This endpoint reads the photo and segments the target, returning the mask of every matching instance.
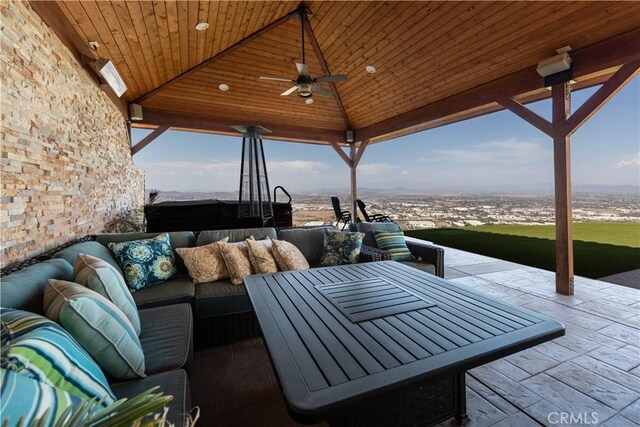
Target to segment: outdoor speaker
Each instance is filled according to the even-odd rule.
[[[142,106],[138,104],[130,104],[129,106],[130,120],[133,121],[139,121],[143,120],[143,117]]]
[[[351,143],[355,142],[354,141],[354,131],[352,130],[346,130],[346,136],[345,134],[346,140],[346,142]]]

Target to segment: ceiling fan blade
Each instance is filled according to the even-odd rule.
[[[262,77],[262,76],[258,78],[261,80],[278,81],[291,83],[295,83],[295,80],[288,79],[286,78],[268,77]]]
[[[326,96],[331,94],[332,93],[322,87],[315,85],[313,89],[316,92],[322,95],[324,95]]]
[[[285,96],[289,95],[295,91],[298,87],[297,85],[295,86],[294,86],[282,93],[281,96]]]
[[[328,82],[347,81],[349,76],[345,75],[335,75],[333,76],[328,76],[320,77],[315,79],[316,82]]]
[[[308,68],[306,64],[298,63],[296,63],[296,68],[297,66],[298,73],[300,76],[304,76],[308,77],[309,75]]]

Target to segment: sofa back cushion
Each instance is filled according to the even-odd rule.
[[[194,233],[190,231],[181,231],[177,232],[168,232],[172,249],[173,248],[178,270],[181,274],[188,274],[187,270],[182,259],[175,250],[176,248],[193,247],[195,246],[196,239]],[[95,240],[107,248],[109,243],[119,243],[147,239],[151,239],[164,233],[154,233],[132,232],[130,233],[108,233],[97,235]],[[96,256],[98,255],[90,254]]]
[[[324,243],[324,231],[340,231],[339,229],[333,226],[325,226],[327,227],[307,228],[296,228],[280,230],[278,234],[278,239],[286,241],[296,246],[305,257],[308,262],[311,266],[315,266],[319,265],[323,253]]]
[[[8,307],[40,314],[44,314],[43,303],[44,290],[48,280],[49,279],[72,280],[73,274],[73,270],[72,265],[63,259],[51,259],[33,265],[15,273],[5,276],[0,279],[0,298],[3,307]]]
[[[79,254],[86,254],[102,260],[108,263],[112,266],[123,276],[123,272],[119,264],[110,250],[106,246],[95,241],[89,241],[76,244],[66,248],[58,252],[54,255],[54,258],[60,258],[65,260],[73,266],[76,262],[77,258]]]
[[[270,227],[266,228],[257,228],[235,229],[202,231],[198,236],[196,246],[200,246],[216,242],[228,236],[229,238],[228,242],[230,243],[242,241],[251,236],[253,236],[255,240],[261,240],[269,237],[276,240],[277,236],[275,229]]]
[[[361,222],[356,225],[357,231],[365,233],[363,241],[363,245],[376,248],[378,247],[374,234],[376,232],[397,232],[401,231],[398,225],[394,222]]]

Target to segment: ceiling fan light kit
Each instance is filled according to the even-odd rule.
[[[295,63],[298,72],[298,76],[295,80],[277,77],[259,77],[260,80],[264,80],[294,83],[295,85],[282,93],[281,96],[287,96],[298,90],[297,96],[308,101],[313,97],[313,91],[326,96],[332,93],[318,84],[324,82],[335,82],[349,80],[347,75],[324,76],[316,78],[312,78],[309,74],[308,67],[306,63],[305,48],[305,32],[304,28],[307,11],[303,8],[299,12],[301,23],[301,36],[302,58],[302,63]],[[306,103],[310,104],[314,101]]]

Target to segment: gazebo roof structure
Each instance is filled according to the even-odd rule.
[[[553,139],[556,212],[556,291],[573,295],[573,271],[570,136],[640,71],[640,2],[453,2],[273,2],[158,1],[154,2],[82,1],[29,2],[33,8],[85,65],[101,59],[111,59],[129,89],[121,97],[111,96],[126,116],[131,103],[142,105],[144,118],[131,126],[156,129],[130,149],[135,154],[168,129],[176,129],[237,135],[230,126],[252,124],[270,129],[269,139],[332,145],[350,169],[352,212],[356,212],[357,184],[356,169],[368,145],[507,108]],[[349,80],[323,84],[328,96],[315,95],[311,104],[296,96],[280,96],[292,83],[260,80],[259,76],[296,77],[295,63],[306,62],[312,77],[347,74]],[[571,76],[550,73],[554,79],[546,82],[536,70],[539,62],[554,56],[559,49],[570,49]],[[552,97],[552,112],[550,122],[523,106],[527,102]],[[602,85],[586,102],[572,113],[571,89]],[[195,25],[207,22],[209,28],[199,32]],[[306,61],[302,61],[302,33],[305,41]]]
[[[305,2],[309,12],[306,30],[307,61],[311,75],[348,74],[349,81],[322,85],[333,93],[329,96],[315,95],[312,106],[294,95],[286,97],[279,94],[289,87],[286,83],[257,80],[259,76],[296,76],[295,62],[301,62],[301,36],[297,2],[224,2],[188,1],[128,2],[30,2],[80,55],[111,59],[128,87],[121,100],[124,105],[134,102],[143,106],[144,120],[133,126],[154,128],[159,126],[222,133],[233,133],[229,126],[250,121],[273,130],[269,138],[303,142],[345,144],[345,130],[354,130],[356,141],[376,142],[503,109],[497,102],[510,97],[522,103],[552,96],[535,70],[537,62],[553,55],[558,48],[571,45],[575,88],[593,86],[607,80],[622,64],[640,58],[639,2]],[[195,27],[198,22],[208,22],[209,29],[198,32]],[[89,41],[97,41],[100,47],[94,52],[86,48]],[[217,89],[222,82],[231,88],[226,93]],[[370,74],[364,68],[372,64],[378,72]]]

